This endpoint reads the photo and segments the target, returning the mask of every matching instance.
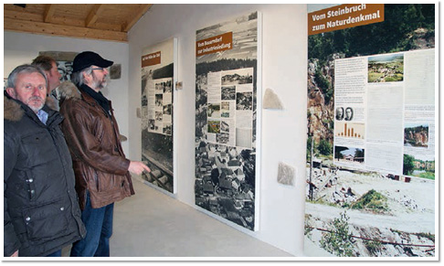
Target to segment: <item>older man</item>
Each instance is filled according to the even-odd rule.
[[[145,171],[151,171],[146,165],[138,161],[132,161],[126,158],[121,146],[119,130],[113,112],[111,103],[100,91],[107,86],[108,68],[114,62],[104,59],[96,53],[88,51],[77,55],[73,62],[73,69],[72,80],[78,87],[79,95],[75,94],[76,88],[65,91],[60,91],[61,112],[65,117],[62,127],[72,155],[76,178],[76,187],[79,195],[82,212],[82,217],[88,232],[86,237],[73,245],[70,256],[110,256],[109,239],[112,235],[113,213],[114,202],[121,200],[134,194],[130,172],[138,175]]]
[[[4,234],[4,256],[61,256],[61,249],[82,238],[86,233],[84,225],[81,220],[81,214],[75,189],[75,179],[70,154],[59,125],[63,119],[59,113],[49,108],[45,104],[47,92],[47,81],[45,73],[38,67],[29,65],[21,65],[14,69],[9,76],[4,99]]]

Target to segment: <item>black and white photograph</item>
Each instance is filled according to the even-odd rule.
[[[156,94],[155,97],[155,106],[158,107],[163,107],[163,94]]]
[[[157,111],[155,111],[155,120],[158,121],[162,121],[163,119],[163,112]]]
[[[150,119],[149,122],[148,126],[150,130],[151,129],[153,131],[157,131],[158,129],[156,125],[155,126],[155,121],[154,119]]]
[[[235,100],[236,94],[236,87],[234,86],[223,86],[221,90],[221,100]]]
[[[224,74],[221,78],[221,81],[222,85],[228,85],[247,84],[251,84],[253,81],[253,76],[251,71],[250,73],[250,69],[245,69],[244,71],[240,70],[233,71],[233,73],[228,73]]]
[[[165,84],[164,82],[159,82],[161,83],[156,83],[155,86],[155,92],[158,93],[162,93],[164,92]]]
[[[221,132],[222,133],[216,134],[216,140],[218,143],[227,144],[229,141],[229,133],[227,132],[222,132],[222,129]]]
[[[172,91],[172,82],[173,81],[169,80],[163,83],[163,92],[166,93],[171,93]]]
[[[347,121],[352,121],[353,119],[353,114],[354,112],[352,107],[347,107],[345,110],[345,116],[344,120]]]
[[[253,106],[253,103],[252,92],[238,92],[236,95],[236,110],[252,110]]]
[[[195,200],[197,205],[250,230],[254,230],[255,198],[255,153],[250,150],[244,150],[224,145],[211,144],[201,141],[197,148],[199,152],[196,157],[196,171],[195,192],[196,196]]]
[[[163,114],[167,115],[171,115],[172,113],[172,104],[167,104],[169,105],[164,105],[163,108]]]
[[[220,128],[222,132],[229,132],[230,128],[229,123],[225,122],[226,121],[221,121],[221,123]]]
[[[64,81],[71,80],[71,76],[73,68],[72,67],[72,61],[57,61],[57,67],[58,71],[61,75],[60,81],[62,82]]]
[[[172,125],[168,123],[166,123],[165,125],[164,123],[163,133],[167,135],[171,135],[172,127]]]
[[[342,107],[337,107],[336,110],[336,120],[340,121],[344,119],[344,108]]]

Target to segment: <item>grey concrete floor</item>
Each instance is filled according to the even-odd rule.
[[[278,257],[291,259],[292,255],[246,234],[227,225],[192,207],[180,202],[172,197],[149,186],[139,179],[133,178],[136,194],[115,204],[113,235],[110,240],[111,250],[111,257],[136,257],[142,260],[148,260],[158,257],[163,259],[168,258],[191,260],[194,256],[197,260],[204,258],[217,257],[229,258]],[[69,256],[69,247],[63,250],[62,256]]]

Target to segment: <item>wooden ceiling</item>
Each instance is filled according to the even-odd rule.
[[[152,4],[4,4],[4,30],[56,36],[116,41],[123,42],[128,42],[127,33],[136,22],[151,8]]]

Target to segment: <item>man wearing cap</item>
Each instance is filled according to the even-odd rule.
[[[72,82],[77,86],[78,90],[74,87],[66,86],[59,88],[60,98],[60,111],[65,118],[62,128],[72,156],[74,170],[76,177],[76,187],[82,212],[82,219],[88,231],[85,238],[73,244],[71,251],[71,256],[99,257],[110,256],[109,239],[112,234],[113,210],[114,202],[121,200],[134,194],[130,172],[139,175],[144,171],[150,172],[149,167],[138,161],[131,161],[125,157],[119,138],[120,134],[110,101],[99,91],[107,86],[108,69],[113,63],[94,52],[86,51],[77,55],[73,62]]]

